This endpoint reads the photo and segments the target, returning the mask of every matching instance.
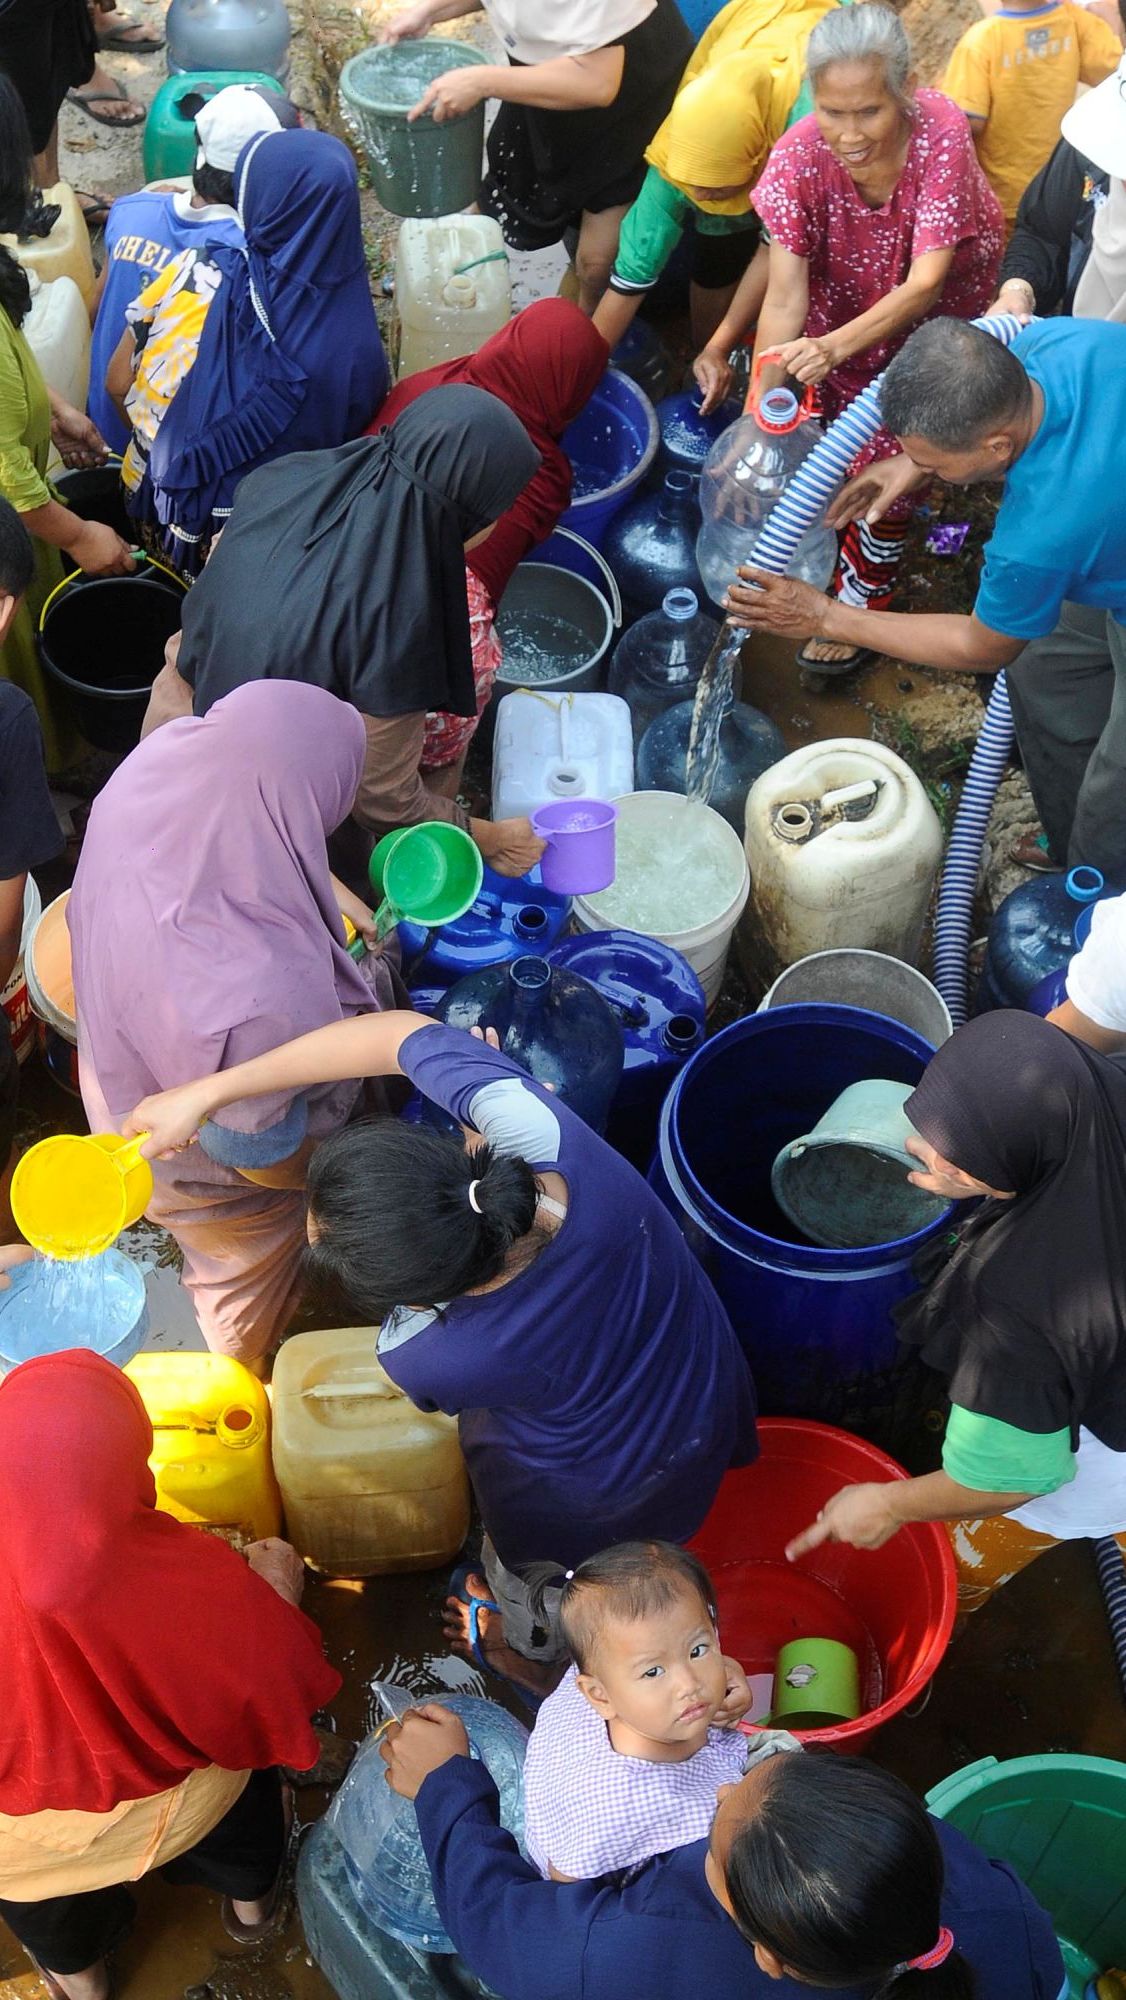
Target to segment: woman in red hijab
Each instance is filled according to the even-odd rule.
[[[571,500],[572,470],[558,440],[585,405],[608,365],[609,347],[587,316],[571,302],[553,297],[527,306],[471,355],[411,376],[394,388],[368,429],[371,434],[393,423],[405,408],[432,387],[462,382],[489,391],[514,412],[541,453],[541,465],[511,508],[502,515],[485,541],[467,555],[466,574],[478,719],[435,713],[429,715],[421,767],[432,790],[455,796],[469,744],[490,697],[502,655],[494,623],[496,608],[518,563],[552,532]]]
[[[310,1715],[336,1693],[341,1678],[325,1661],[318,1629],[298,1609],[302,1566],[280,1541],[253,1544],[245,1561],[224,1543],[157,1511],[148,1460],[153,1433],[139,1394],[125,1374],[87,1349],[27,1361],[0,1383],[0,1915],[41,1968],[51,1992],[65,2000],[104,2000],[110,1990],[105,1956],[130,1920],[134,1904],[124,1885],[159,1865],[172,1881],[201,1884],[224,1893],[223,1920],[233,1937],[248,1942],[271,1927],[278,1899],[287,1830],[278,1765],[309,1769],[319,1754]]]

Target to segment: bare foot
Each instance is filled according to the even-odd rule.
[[[530,1660],[505,1643],[503,1617],[499,1611],[483,1608],[476,1613],[479,1653],[490,1670],[537,1695],[550,1693],[562,1677],[564,1665],[542,1665]],[[443,1620],[444,1634],[453,1651],[475,1664],[480,1663],[473,1649],[470,1636],[469,1609],[460,1598],[447,1597]],[[484,1606],[491,1602],[488,1586],[479,1574],[469,1574],[464,1587],[469,1596]]]
[[[816,639],[811,639],[802,650],[806,660],[811,664],[822,663],[833,664],[848,660],[859,650],[855,646]]]

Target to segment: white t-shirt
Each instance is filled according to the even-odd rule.
[[[1086,942],[1070,962],[1066,977],[1067,997],[1081,1013],[1098,1026],[1110,1031],[1126,1033],[1126,894],[1099,901],[1094,908],[1090,933]]]
[[[1012,1512],[1011,1518],[1029,1529],[1064,1540],[1088,1537],[1096,1539],[1126,1531],[1126,1452],[1114,1451],[1081,1427],[1074,1479],[1050,1494],[1037,1496]]]

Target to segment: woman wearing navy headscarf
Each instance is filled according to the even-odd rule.
[[[234,190],[246,248],[211,242],[173,259],[128,311],[129,325],[107,373],[107,387],[122,406],[133,433],[123,467],[127,509],[150,546],[188,576],[199,573],[212,540],[229,514],[238,482],[249,470],[294,451],[336,447],[360,434],[390,379],[366,274],[355,164],[343,143],[326,134],[296,129],[259,135],[242,150],[236,169]]]

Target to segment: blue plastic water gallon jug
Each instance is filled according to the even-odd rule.
[[[655,717],[675,704],[693,697],[703,668],[719,630],[719,621],[700,608],[700,600],[692,588],[679,586],[667,592],[659,608],[643,615],[622,635],[612,659],[608,691],[624,698],[630,707],[635,747]]]
[[[659,607],[669,590],[685,586],[704,596],[696,564],[696,538],[699,525],[698,477],[680,469],[667,472],[659,490],[636,498],[616,515],[606,532],[602,548],[621,591],[624,619],[628,623]]]
[[[612,1009],[621,1027],[624,1043],[624,1068],[605,1133],[609,1142],[645,1172],[654,1152],[660,1106],[675,1075],[705,1036],[706,999],[697,974],[682,955],[667,943],[626,930],[590,931],[565,938],[552,948],[549,961],[589,981]]]
[[[679,469],[698,474],[718,436],[741,415],[739,402],[731,398],[706,416],[701,411],[703,392],[697,388],[664,398],[656,406],[661,436],[659,463],[663,471]]]
[[[553,1087],[556,1097],[599,1133],[603,1131],[621,1079],[624,1057],[622,1030],[610,1007],[588,981],[540,956],[525,956],[466,977],[447,992],[437,1016],[449,1025],[467,1029],[477,1026],[496,1029],[502,1050],[530,1073],[537,1082]]]
[[[485,865],[481,890],[469,910],[461,918],[430,932],[420,925],[404,922],[398,926],[404,973],[410,988],[445,988],[474,972],[531,952],[542,952],[561,936],[570,915],[570,897],[545,889],[538,866],[521,878],[505,878]]]
[[[1093,904],[1105,892],[1104,878],[1098,869],[1080,866],[1065,874],[1039,875],[1020,885],[1001,902],[990,924],[987,950],[976,998],[977,1013],[999,1008],[1025,1008],[1034,989],[1050,974],[1065,969],[1075,949],[1074,926],[1082,908]]]
[[[760,776],[787,753],[785,741],[776,724],[751,705],[730,698],[720,724],[718,763],[708,803],[725,818],[742,839],[744,833],[747,793]],[[683,701],[652,721],[637,749],[636,789],[684,793],[694,708],[694,701]]]
[[[340,1845],[356,1900],[369,1917],[391,1936],[422,1952],[451,1952],[455,1949],[443,1926],[434,1898],[430,1872],[419,1832],[413,1802],[401,1798],[389,1788],[376,1734],[363,1745],[325,1818]],[[472,1757],[485,1763],[499,1790],[501,1823],[521,1843],[523,1836],[523,1764],[528,1732],[512,1715],[490,1700],[462,1694],[442,1694],[440,1704],[458,1715],[467,1729]],[[374,1682],[371,1688],[386,1718],[399,1717],[416,1702],[414,1696],[400,1686]]]

